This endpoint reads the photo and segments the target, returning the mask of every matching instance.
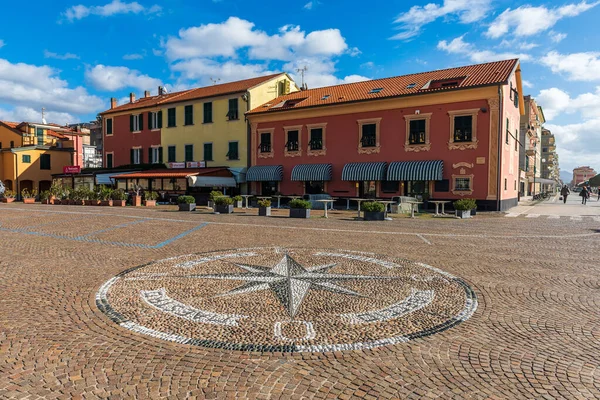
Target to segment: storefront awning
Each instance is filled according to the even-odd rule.
[[[225,187],[236,187],[237,183],[234,177],[205,176],[189,176],[188,179],[189,187],[197,187],[195,188],[204,187],[218,187],[220,188]]]
[[[439,160],[434,161],[412,161],[394,162],[390,163],[387,173],[387,181],[439,181],[443,179],[443,161]]]
[[[551,179],[541,178],[536,178],[535,181],[537,183],[548,185],[553,185],[557,184],[557,182]]]
[[[233,175],[237,183],[246,183],[246,178],[247,168],[245,167],[240,168],[238,167],[236,168],[230,167],[229,170]]]
[[[291,174],[291,181],[330,181],[332,178],[332,168],[331,164],[301,164],[294,167]]]
[[[342,180],[347,181],[382,181],[386,179],[386,162],[364,162],[362,163],[349,163],[345,165],[342,171]]]
[[[281,181],[283,178],[283,167],[279,165],[280,166],[253,166],[249,168],[246,174],[246,179],[248,182],[257,181]]]
[[[96,185],[111,185],[115,182],[110,178],[116,176],[130,173],[132,171],[127,171],[125,172],[119,173],[111,172],[113,173],[96,174],[95,178],[96,180]]]

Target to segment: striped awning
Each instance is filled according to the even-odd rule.
[[[301,164],[294,167],[291,174],[291,181],[330,181],[332,178],[332,168],[331,164]]]
[[[387,173],[387,181],[436,181],[443,180],[443,161],[438,160],[436,161],[410,161],[394,162],[390,163]]]
[[[250,182],[255,181],[282,181],[283,177],[283,168],[280,164],[279,166],[253,166],[248,169],[246,175],[246,181]]]
[[[342,171],[342,180],[347,181],[382,181],[386,179],[386,162],[363,162],[361,163],[349,163],[345,165]]]

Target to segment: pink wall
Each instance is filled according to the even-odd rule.
[[[63,133],[69,140],[73,141],[73,146],[75,151],[73,155],[73,165],[76,166],[84,167],[83,162],[83,140],[81,136],[76,134]]]
[[[502,141],[501,185],[500,190],[501,200],[515,199],[518,197],[519,181],[519,145],[517,144],[515,151],[515,141],[514,137],[518,138],[517,130],[520,128],[520,112],[519,107],[515,107],[514,100],[511,100],[510,91],[510,85],[503,86],[503,96]],[[514,73],[511,78],[512,86],[515,90],[517,87],[517,81]],[[509,136],[509,144],[506,143],[507,127],[507,118],[509,122],[508,128],[513,136]],[[507,184],[505,189],[505,178]]]

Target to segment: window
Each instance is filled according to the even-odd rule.
[[[323,100],[327,100],[330,96],[331,95],[327,94],[325,95],[320,99]]]
[[[113,119],[111,118],[107,118],[106,121],[106,135],[112,135],[113,133]]]
[[[184,108],[184,125],[193,125],[194,121],[193,114],[193,105],[186,105]]]
[[[323,128],[314,128],[310,129],[310,137],[309,146],[310,150],[322,150],[323,148]]]
[[[454,119],[454,142],[472,142],[472,116],[456,116]]]
[[[31,163],[31,156],[29,155],[22,155],[22,163]]]
[[[176,125],[176,109],[174,108],[169,108],[168,111],[168,122],[167,127],[175,127]]]
[[[397,193],[399,190],[399,182],[397,181],[381,181],[381,191],[384,193]]]
[[[510,95],[510,100],[513,100],[514,99],[513,94],[513,85],[511,81],[510,83],[510,92],[509,97]]]
[[[2,142],[0,142],[0,149],[2,149]]]
[[[208,102],[203,104],[203,123],[211,123],[213,122],[212,115],[212,102]]]
[[[113,168],[113,154],[111,153],[107,153],[106,156],[106,167],[109,168]]]
[[[10,148],[14,148],[14,141],[10,141]]]
[[[162,147],[153,147],[149,148],[149,162],[155,164],[160,163],[164,162],[163,161]]]
[[[130,131],[133,132],[139,132],[143,130],[143,117],[142,113],[137,115],[130,115]]]
[[[265,133],[261,133],[260,136],[261,137],[260,144],[260,152],[263,153],[267,153],[271,152],[272,147],[271,144],[271,135],[270,131]]]
[[[204,143],[204,160],[207,161],[213,161],[213,144],[211,143]]]
[[[154,130],[162,128],[162,111],[157,111],[159,112],[149,112],[148,115],[148,125],[151,130]]]
[[[227,156],[228,160],[237,160],[239,159],[238,148],[238,144],[240,144],[236,141],[234,142],[229,142],[229,147],[228,145],[229,150],[226,156]]]
[[[517,188],[517,182],[518,181],[514,180],[514,189],[516,192]]]
[[[373,123],[369,124],[362,124],[362,130],[361,143],[362,147],[375,147],[377,144],[377,139],[376,135],[377,129],[377,125]]]
[[[509,127],[510,121],[507,117],[506,122],[506,136],[505,143],[508,144],[509,144],[509,138],[510,134]]]
[[[514,150],[517,151],[518,151],[518,139],[517,139],[519,136],[518,130],[515,130],[515,139]]]
[[[185,162],[189,162],[194,161],[194,158],[193,145],[185,145]]]
[[[418,120],[410,120],[409,144],[413,145],[416,144],[426,144],[426,119],[420,119]]]
[[[471,179],[469,178],[464,177],[460,177],[455,179],[455,191],[470,191],[471,189]]]
[[[370,94],[380,93],[383,89],[384,88],[376,88],[372,89],[369,93]]]
[[[228,121],[229,120],[237,120],[239,116],[238,113],[238,99],[236,98],[234,99],[229,99],[229,110],[227,114]]]
[[[133,164],[140,164],[143,162],[142,157],[142,152],[141,148],[134,148],[136,149],[131,149],[130,154],[130,163]]]
[[[416,87],[416,83],[412,83],[408,85],[407,84],[406,88],[409,89]]]
[[[297,130],[289,130],[287,133],[287,138],[286,149],[288,152],[292,152],[299,151],[299,131]],[[321,130],[320,139],[317,139],[320,141],[320,145],[321,147],[318,149],[322,149],[322,128]]]
[[[176,146],[168,146],[168,162],[176,162]]]
[[[40,156],[40,169],[43,170],[51,170],[51,155],[49,154],[43,154],[41,155]]]

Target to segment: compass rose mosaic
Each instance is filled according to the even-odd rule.
[[[469,318],[478,306],[475,294],[463,280],[434,267],[419,263],[370,253],[324,249],[284,248],[269,247],[231,250],[182,256],[162,260],[127,270],[105,283],[98,292],[96,299],[98,307],[114,321],[127,329],[158,338],[187,344],[236,350],[291,352],[316,352],[365,349],[404,342],[445,330]]]

